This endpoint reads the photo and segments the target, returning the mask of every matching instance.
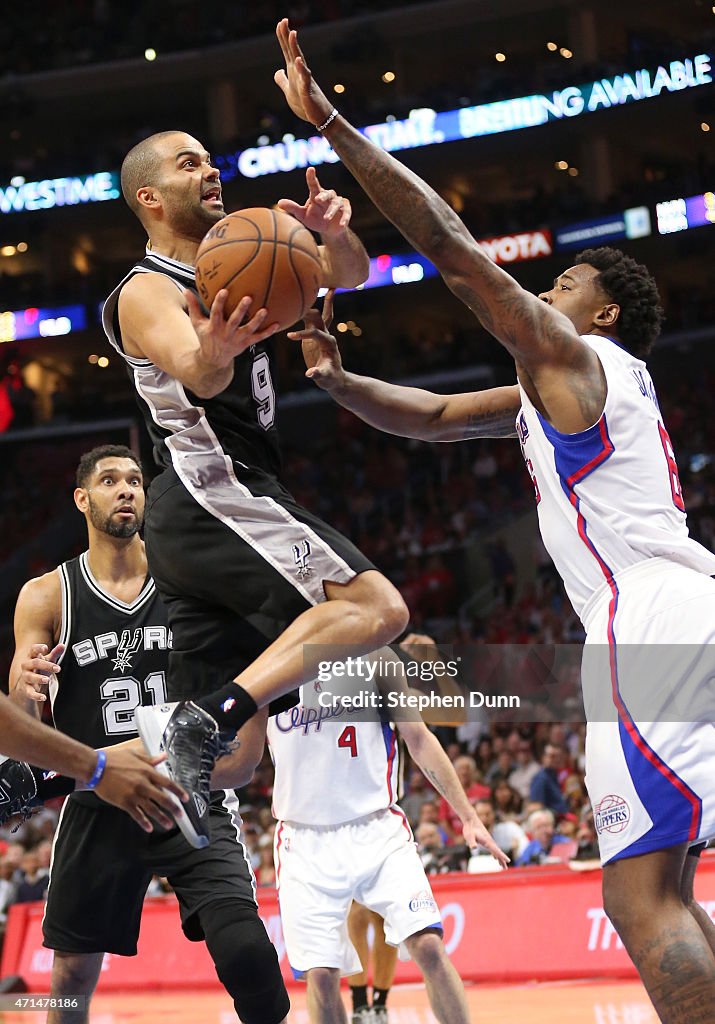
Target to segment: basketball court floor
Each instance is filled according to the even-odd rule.
[[[467,987],[467,993],[473,1024],[657,1024],[657,1018],[641,985],[636,982],[589,981],[499,986],[484,985]],[[155,1024],[164,1020],[175,1024],[237,1024],[230,1000],[223,992],[204,992],[107,994],[96,996],[92,1005],[91,1024]],[[435,1024],[421,985],[395,987],[390,995],[390,1024]],[[303,989],[292,989],[290,1024],[309,1024]],[[27,1024],[46,1021],[45,1013],[0,1013],[2,1024]]]

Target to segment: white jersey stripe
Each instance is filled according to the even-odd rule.
[[[229,814],[230,822],[234,829],[236,836],[236,841],[240,848],[250,876],[252,891],[254,901],[258,906],[257,893],[257,883],[251,862],[245,845],[242,839],[242,835],[241,831],[243,823],[240,813],[239,802],[235,792],[231,790],[224,790],[224,795],[222,804]]]
[[[138,596],[130,603],[124,602],[110,594],[102,588],[93,575],[89,566],[88,556],[90,552],[86,551],[80,555],[79,562],[81,572],[84,580],[91,592],[99,599],[108,604],[115,610],[129,615],[133,614],[154,597],[156,588],[153,579],[149,577]]]

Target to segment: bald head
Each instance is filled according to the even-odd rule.
[[[121,169],[121,187],[124,198],[132,211],[143,221],[142,208],[137,198],[137,191],[146,186],[158,186],[160,181],[161,165],[167,154],[167,141],[173,137],[178,141],[187,138],[186,133],[177,130],[159,132],[141,141],[130,150],[124,159]]]

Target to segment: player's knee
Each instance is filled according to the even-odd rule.
[[[334,999],[339,997],[340,974],[338,968],[319,967],[311,968],[307,973],[307,981],[309,986],[322,1004],[330,1004]]]
[[[283,981],[276,952],[255,909],[237,901],[223,900],[206,906],[198,913],[208,949],[220,980],[233,999],[237,1014],[244,1024],[279,1024],[287,1014],[290,1005]]]
[[[80,954],[55,951],[54,955],[51,982],[52,995],[78,994],[91,995],[96,985],[104,954]]]
[[[406,940],[405,944],[410,955],[423,974],[429,975],[434,972],[440,967],[447,957],[441,935],[436,931],[430,930],[417,933]]]

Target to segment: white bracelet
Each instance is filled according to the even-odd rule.
[[[321,132],[327,128],[339,114],[338,108],[333,108],[329,115],[323,124],[318,126],[315,126],[317,131]]]

